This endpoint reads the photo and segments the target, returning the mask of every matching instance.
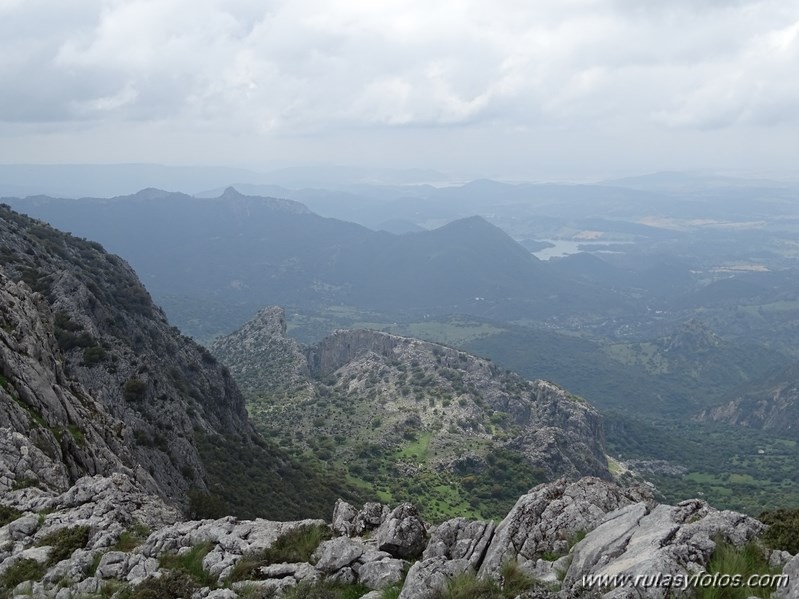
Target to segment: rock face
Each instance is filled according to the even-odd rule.
[[[134,478],[141,487],[187,509],[190,495],[198,511],[291,517],[326,512],[331,501],[348,491],[340,486],[323,501],[323,509],[313,503],[328,493],[328,484],[262,439],[249,422],[242,395],[227,370],[207,351],[169,325],[129,266],[121,259],[105,252],[99,244],[76,238],[14,212],[2,204],[0,214],[0,492],[30,486],[61,492],[81,477],[119,472]]]
[[[79,476],[123,472],[137,477],[141,483],[153,490],[157,488],[151,476],[137,465],[133,448],[125,439],[126,426],[107,412],[79,382],[68,380],[60,351],[53,333],[53,316],[46,301],[23,283],[13,283],[0,272],[0,396],[0,492],[7,492],[15,488],[34,485],[47,489],[65,491]]]
[[[118,257],[105,253],[98,244],[75,238],[4,208],[0,208],[0,267],[4,272],[0,301],[3,323],[1,364],[5,385],[0,425],[32,437],[35,444],[64,464],[70,481],[87,474],[105,473],[141,465],[163,495],[182,504],[190,487],[207,488],[208,476],[195,441],[195,429],[239,439],[252,445],[255,434],[247,420],[243,399],[227,373],[212,356],[171,327],[129,267]]]

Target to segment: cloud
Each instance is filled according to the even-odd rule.
[[[0,0],[0,120],[9,123],[114,123],[174,121],[202,129],[305,135],[339,128],[466,127],[485,124],[498,127],[578,126],[599,122],[632,122],[669,128],[768,127],[796,121],[799,86],[793,73],[799,72],[799,8],[794,2],[697,0],[643,3],[632,0],[558,0],[489,2],[485,0],[398,1],[342,0],[73,0],[69,2]]]

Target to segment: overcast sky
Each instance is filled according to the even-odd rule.
[[[321,162],[356,165],[436,168],[455,175],[548,178],[630,173],[677,168],[697,168],[795,172],[799,161],[799,0],[424,0],[0,0],[0,163],[141,162],[236,165],[261,168],[280,163]]]

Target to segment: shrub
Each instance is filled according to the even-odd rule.
[[[96,345],[94,346],[85,348],[83,355],[83,366],[94,366],[106,360],[106,352],[100,345]]]
[[[0,588],[12,589],[22,582],[41,579],[45,572],[45,566],[32,559],[23,559],[18,561],[7,570],[0,578]]]
[[[161,556],[159,565],[163,568],[186,574],[191,580],[196,582],[203,586],[209,586],[213,587],[216,583],[216,579],[209,573],[204,570],[202,564],[205,557],[211,549],[212,545],[209,543],[197,544],[189,551],[181,555],[175,554],[169,554]]]
[[[75,527],[63,528],[58,530],[43,537],[37,542],[37,546],[51,546],[52,548],[48,561],[48,565],[52,565],[70,557],[75,550],[84,548],[88,542],[90,530],[88,526],[77,526]]]
[[[781,509],[768,512],[763,512],[760,517],[761,521],[769,526],[762,537],[767,546],[773,549],[778,549],[787,551],[794,555],[799,553],[799,509]]]
[[[9,523],[19,518],[23,514],[14,508],[2,505],[0,505],[0,527],[4,526]]]
[[[146,383],[133,377],[126,382],[123,388],[123,396],[126,401],[131,402],[141,402],[145,397],[147,388]]]

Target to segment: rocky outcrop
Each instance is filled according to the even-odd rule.
[[[284,311],[278,307],[270,306],[261,310],[233,336],[220,338],[212,346],[213,353],[224,363],[228,365],[241,389],[248,394],[260,393],[270,395],[283,394],[290,389],[294,399],[306,399],[314,393],[309,378],[309,369],[300,345],[288,336]]]
[[[657,576],[686,577],[704,571],[719,539],[741,547],[758,535],[765,528],[759,521],[741,514],[727,511],[718,511],[699,500],[689,500],[675,506],[659,505],[651,507],[644,503],[629,505],[608,514],[596,528],[574,547],[572,560],[563,583],[564,589],[575,590],[582,586],[587,575],[628,577],[632,580],[655,580]],[[615,599],[639,597],[643,584],[622,584],[604,595]],[[667,586],[652,585],[647,591],[647,596],[661,598],[673,596],[674,590]]]
[[[542,485],[528,493],[496,528],[492,523],[455,518],[434,527],[421,523],[432,531],[419,561],[412,563],[396,556],[396,542],[384,552],[385,532],[416,531],[418,518],[412,505],[402,504],[394,509],[375,503],[358,510],[342,501],[335,506],[340,535],[324,539],[336,533],[320,519],[286,522],[224,518],[180,522],[178,512],[160,499],[140,491],[136,482],[124,474],[83,478],[64,494],[33,488],[11,491],[0,502],[15,511],[0,530],[0,593],[67,599],[137,587],[159,597],[166,584],[181,584],[185,596],[231,599],[256,596],[281,597],[286,589],[300,585],[310,588],[326,581],[359,585],[379,592],[364,597],[378,598],[386,588],[400,589],[400,599],[432,599],[456,577],[467,576],[508,585],[513,570],[538,579],[518,587],[522,599],[569,599],[573,597],[604,597],[608,599],[685,597],[684,589],[646,582],[657,575],[677,577],[705,573],[718,541],[740,547],[757,538],[765,526],[748,516],[714,509],[701,500],[689,500],[673,506],[655,504],[647,492],[637,488],[624,489],[596,478]],[[381,514],[382,524],[358,534],[340,524],[356,522],[368,514]],[[785,564],[785,573],[797,573],[797,559],[784,551],[770,554],[773,565]],[[585,584],[590,576],[630,577],[607,588]],[[781,599],[797,598],[796,581],[775,593]],[[322,537],[307,548],[308,531]]]
[[[550,484],[540,485],[519,499],[513,509],[498,526],[480,568],[480,575],[495,578],[499,577],[503,564],[509,560],[532,566],[544,555],[564,555],[579,536],[596,527],[608,513],[636,502],[644,504],[653,501],[650,491],[640,487],[625,489],[597,478],[584,478],[572,484],[563,479]]]

